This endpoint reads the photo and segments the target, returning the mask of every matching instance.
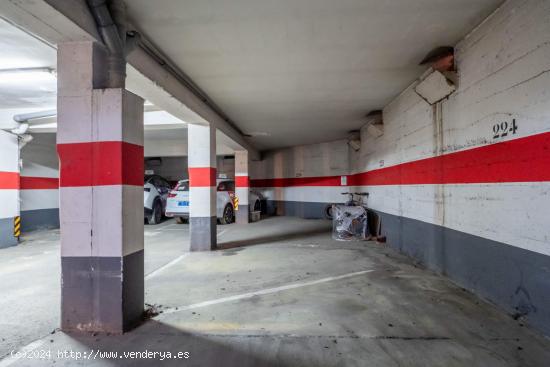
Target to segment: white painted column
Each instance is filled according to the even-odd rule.
[[[143,99],[123,89],[102,89],[105,72],[102,49],[92,42],[58,44],[58,118],[57,149],[60,161],[60,176],[59,180],[62,271],[61,325],[63,330],[94,331],[122,333],[140,322],[144,304],[143,195]]]
[[[217,241],[216,236],[216,223],[217,219],[216,212],[216,131],[215,127],[189,124],[188,129],[188,164],[190,188],[190,251],[204,251],[215,250]]]
[[[18,239],[14,234],[15,222],[19,220],[19,192],[20,184],[19,159],[18,137],[16,135],[0,130],[0,248],[17,245]]]
[[[248,169],[249,171],[249,159],[247,151],[235,151],[235,186],[236,194],[239,203],[237,212],[236,213],[236,220],[237,224],[245,224],[249,223],[249,185],[250,187]]]

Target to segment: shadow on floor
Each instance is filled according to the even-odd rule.
[[[251,338],[246,335],[212,335],[204,336],[200,334],[187,332],[156,320],[148,320],[138,328],[123,335],[96,335],[72,333],[68,334],[61,334],[60,345],[52,344],[52,349],[80,351],[90,353],[95,357],[90,358],[103,365],[110,366],[149,366],[153,365],[174,366],[190,366],[259,367],[292,366],[282,360],[275,352],[268,356],[255,348],[256,343],[246,340],[258,338]],[[56,365],[71,365],[77,361],[68,359],[57,360]],[[122,354],[134,352],[142,353],[142,356],[131,358]],[[189,353],[187,359],[183,358],[185,351]],[[144,356],[142,352],[148,352],[148,359]],[[153,359],[154,352],[158,353]]]
[[[218,246],[217,250],[224,250],[247,246],[258,245],[279,241],[294,240],[308,237],[317,234],[326,233],[330,231],[330,227],[322,227],[320,228],[315,228],[307,230],[303,230],[297,229],[298,230],[284,233],[277,233],[268,235],[251,237],[252,238],[222,241],[218,241]]]

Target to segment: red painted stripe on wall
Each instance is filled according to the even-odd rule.
[[[216,168],[212,167],[190,167],[188,169],[189,175],[189,179],[190,187],[207,187],[216,186]]]
[[[531,136],[448,154],[436,157],[428,158],[348,176],[348,185],[352,186],[367,185],[403,185],[426,184],[458,184],[524,182],[543,182],[550,181],[550,132]],[[340,176],[327,176],[324,177],[260,179],[251,181],[252,187],[330,186],[340,186]]]
[[[20,177],[18,172],[12,172],[0,171],[0,190],[19,189],[20,187]]]
[[[20,179],[21,184],[20,185],[21,190],[45,189],[59,189],[59,178],[43,177],[31,177],[21,176]]]
[[[458,184],[481,183],[528,182],[537,182],[550,181],[550,133],[536,135],[435,157],[415,161],[358,174],[351,177],[350,185],[402,185],[425,184]]]
[[[235,176],[235,186],[238,187],[249,187],[250,185],[250,181],[249,176]]]
[[[322,177],[312,177],[290,178],[259,179],[250,180],[252,187],[281,187],[304,186],[340,186],[341,181],[340,178],[342,176],[326,176]]]
[[[57,149],[60,160],[60,172],[59,187],[67,187],[97,186],[110,185],[127,185],[142,186],[144,181],[144,152],[142,146],[120,141],[95,142],[62,144],[57,145]]]

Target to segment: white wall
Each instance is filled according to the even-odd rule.
[[[19,168],[18,164],[19,156],[17,136],[7,132],[0,130],[0,148],[1,146],[0,160],[0,219],[12,218],[19,215],[19,204],[18,199],[19,193],[17,187],[14,187],[13,182],[19,174]]]
[[[16,245],[18,240],[14,235],[15,217],[19,216],[19,153],[17,136],[7,132],[0,130],[0,248]]]
[[[550,255],[550,0],[510,0],[458,44],[455,51],[458,74],[458,90],[439,106],[430,106],[414,92],[414,84],[384,108],[384,135],[374,139],[363,127],[361,151],[351,154],[351,170],[364,180],[361,188],[370,192],[369,205],[381,213],[383,229],[389,244],[418,259],[427,266],[448,276],[462,286],[469,289],[499,305],[509,312],[522,317],[545,334],[550,335]],[[504,121],[510,126],[515,119],[517,130],[496,138],[492,128]],[[414,174],[420,180],[429,176],[431,182],[413,182]],[[455,177],[449,166],[461,172],[462,177]]]
[[[263,161],[252,163],[252,179],[295,178],[297,180],[265,180],[261,183],[266,194],[272,201],[296,201],[316,211],[323,210],[323,206],[307,204],[311,200],[334,203],[339,186],[330,176],[348,173],[351,189],[370,192],[369,206],[379,212],[389,245],[417,259],[428,267],[449,276],[452,280],[523,319],[546,334],[550,335],[550,151],[550,0],[509,0],[458,44],[455,49],[458,80],[456,92],[438,105],[431,106],[414,92],[416,81],[383,109],[384,134],[377,138],[370,136],[365,127],[361,129],[361,148],[358,152],[350,151],[347,160],[345,141],[285,149],[268,153]],[[509,128],[515,120],[517,130],[495,137],[494,126],[506,122]],[[328,176],[312,185],[303,177]],[[301,215],[306,211],[301,208],[293,212]]]
[[[314,177],[336,175],[344,175],[348,173],[349,166],[348,161],[348,149],[346,140],[335,141],[317,144],[297,146],[263,153],[261,161],[252,161],[250,174],[253,179],[285,178],[300,177]]]
[[[347,190],[340,187],[340,176],[346,176],[349,171],[348,149],[347,140],[335,141],[317,144],[299,146],[272,151],[264,153],[261,161],[252,161],[250,167],[250,176],[252,180],[252,185],[257,187],[268,200],[314,203],[323,203],[342,202],[343,197],[340,193]],[[320,180],[312,185],[308,178],[324,178],[331,176],[332,180]],[[297,179],[278,183],[274,179]],[[331,181],[338,182],[337,186],[330,184]],[[309,182],[306,187],[305,182]],[[321,211],[324,207],[319,207]]]
[[[33,140],[21,149],[21,189],[20,193],[21,203],[21,220],[23,232],[41,228],[55,228],[59,227],[59,192],[58,187],[59,167],[58,158],[56,150],[56,137],[55,133],[33,133]]]
[[[508,2],[455,47],[459,81],[457,91],[442,103],[442,128],[439,133],[433,108],[414,92],[414,84],[384,108],[384,136],[377,138],[370,137],[365,128],[361,130],[362,146],[360,152],[351,155],[352,171],[356,173],[451,153],[534,135],[550,131],[550,1],[529,0]],[[550,255],[550,226],[546,225],[550,213],[550,182],[500,182],[496,176],[495,183],[467,184],[371,186],[365,188],[371,193],[370,202],[375,209],[391,214],[420,220],[544,254]],[[518,128],[516,134],[493,140],[493,126],[503,121],[511,123],[515,118]],[[503,160],[514,160],[513,156],[502,156]]]
[[[188,178],[188,172],[187,157],[161,157],[162,162],[160,166],[149,164],[146,158],[145,163],[145,170],[153,170],[155,174],[157,174],[165,178],[170,181],[179,181],[177,180]]]
[[[220,175],[220,174],[224,175],[228,178],[234,178],[235,176],[235,161],[234,156],[217,156],[216,161],[217,159],[217,174]]]
[[[348,148],[345,140],[288,148],[264,153],[262,161],[251,162],[251,179],[296,178],[343,175],[374,171],[381,168],[396,167],[404,163],[485,147],[498,143],[536,136],[550,131],[550,2],[542,0],[513,0],[507,2],[459,43],[455,52],[458,77],[457,91],[441,103],[441,119],[436,116],[436,106],[429,105],[414,91],[417,81],[411,85],[383,109],[384,123],[384,135],[378,138],[370,137],[365,127],[361,129],[362,146],[359,152],[350,151],[348,159]],[[550,256],[550,227],[547,222],[550,215],[550,182],[510,181],[496,175],[493,182],[459,184],[373,185],[360,188],[370,192],[369,204],[376,210],[397,216],[409,218],[452,229]],[[297,181],[293,183],[286,182],[274,189],[275,183],[264,182],[263,192],[269,199],[281,201],[332,202],[339,201],[341,188],[328,185],[304,185]],[[494,140],[493,126],[505,121],[510,126],[515,119],[518,128],[516,132]],[[481,176],[488,167],[474,166]],[[502,160],[515,160],[514,156],[503,155]]]
[[[156,139],[148,138],[146,133],[144,144],[144,153],[145,157],[156,157],[160,156],[167,157],[176,157],[187,156],[188,149],[187,142],[187,138],[185,137],[181,139]]]

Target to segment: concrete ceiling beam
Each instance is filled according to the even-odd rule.
[[[249,151],[251,158],[255,160],[260,159],[260,154],[256,148],[250,144],[238,130],[169,71],[152,56],[142,48],[138,48],[128,56],[128,89],[138,92],[143,97],[149,99],[154,103],[168,112],[185,121],[194,124],[211,124],[235,142],[241,148]],[[29,32],[53,46],[63,42],[91,40],[101,42],[94,20],[84,0],[39,0],[29,1],[7,0],[0,3],[0,15],[5,19]]]

